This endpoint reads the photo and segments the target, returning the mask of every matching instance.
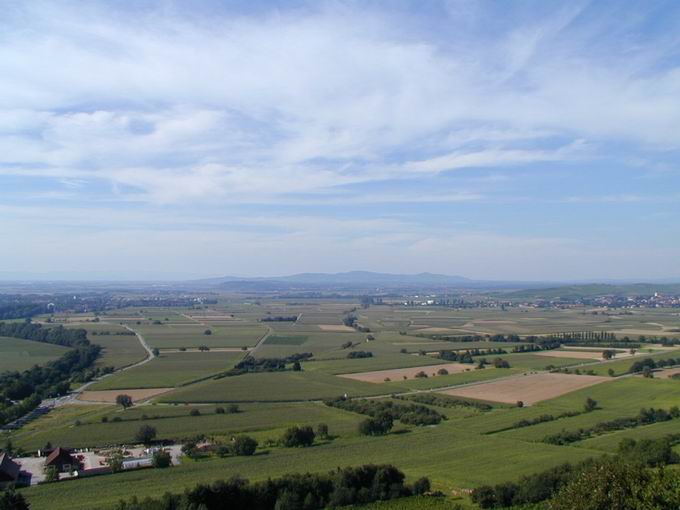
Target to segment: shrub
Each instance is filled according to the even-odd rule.
[[[222,407],[216,407],[215,409],[215,413],[218,414],[225,414],[225,409]]]
[[[192,408],[189,414],[191,415],[189,416],[200,416],[200,414],[201,414],[199,409],[194,408],[193,410]]]
[[[442,368],[437,371],[437,374],[441,376],[442,375],[448,375],[449,373],[447,369],[443,368]]]

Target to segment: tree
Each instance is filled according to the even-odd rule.
[[[602,353],[602,358],[605,360],[609,360],[614,358],[616,353],[615,351],[611,350],[604,350]]]
[[[438,376],[439,375],[448,375],[449,373],[447,369],[443,368],[442,368],[437,371]]]
[[[614,377],[615,375],[615,371],[611,368],[608,369],[608,374],[610,377]]]
[[[149,425],[144,424],[140,427],[135,435],[135,439],[139,442],[146,444],[150,444],[157,436],[157,432],[155,428]]]
[[[598,404],[595,400],[589,397],[585,400],[584,409],[586,412],[590,412],[596,409]]]
[[[198,349],[199,351],[204,352],[211,350],[210,349],[208,346],[202,345],[198,347]]]
[[[388,413],[384,413],[371,418],[366,419],[359,424],[359,432],[364,435],[368,435],[375,436],[387,434],[393,428],[393,419]]]
[[[235,455],[240,456],[250,456],[254,454],[258,445],[257,441],[251,437],[246,435],[242,435],[235,437],[232,446],[232,450]]]
[[[158,357],[160,354],[160,352],[158,348],[153,348],[152,353],[154,357]]]
[[[550,510],[622,510],[635,509],[646,510],[680,508],[680,475],[672,470],[653,470],[641,468],[637,465],[615,459],[598,462],[590,468],[582,471],[563,487],[549,505]]]
[[[160,450],[154,452],[152,459],[153,466],[156,468],[166,468],[172,466],[172,461],[171,454],[165,450]]]
[[[22,494],[18,493],[11,487],[6,490],[0,494],[0,510],[29,510],[29,506],[25,500]]]
[[[218,414],[225,414],[225,409],[222,407],[216,407],[215,409],[215,413]]]
[[[190,416],[196,417],[194,416],[200,416],[200,414],[201,414],[199,409],[193,408],[195,409],[191,409],[190,414]]]
[[[210,329],[206,329],[204,332],[204,335],[212,335],[212,331]]]
[[[293,371],[301,371],[302,369],[301,365],[298,360],[293,363],[293,368],[292,366]]]
[[[121,451],[116,451],[109,456],[106,460],[107,465],[111,468],[112,472],[116,473],[122,471],[123,467],[123,461],[124,457]]]
[[[281,438],[281,443],[287,447],[307,447],[312,445],[315,438],[315,434],[312,428],[308,426],[303,426],[301,427],[295,426],[288,429]]]
[[[133,402],[132,397],[126,394],[121,394],[116,397],[116,403],[125,409],[130,408],[133,404]]]
[[[45,482],[54,482],[59,481],[59,471],[57,467],[52,465],[53,466],[46,466],[44,469]]]

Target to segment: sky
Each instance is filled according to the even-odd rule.
[[[479,279],[530,280],[680,279],[680,2],[674,1],[322,1],[196,1],[51,2],[0,0],[0,279],[182,279],[224,275],[259,276],[364,270],[398,273],[436,272]]]

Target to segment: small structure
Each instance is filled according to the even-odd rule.
[[[48,456],[45,462],[45,467],[55,466],[59,472],[69,472],[79,468],[79,462],[71,455],[69,450],[58,447],[53,450]]]
[[[17,463],[12,460],[6,452],[0,452],[0,486],[9,483],[13,483],[17,482],[20,474],[20,467]]]

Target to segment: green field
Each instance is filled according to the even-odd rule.
[[[99,390],[137,388],[152,388],[180,386],[191,382],[229,369],[244,356],[242,352],[208,351],[206,352],[194,352],[162,353],[147,363],[112,375],[93,385],[90,389]]]
[[[21,339],[4,337],[0,337],[0,373],[7,371],[21,371],[26,370],[36,365],[42,365],[58,358],[68,351],[67,348],[55,345]]]
[[[113,405],[63,406],[8,435],[16,446],[31,451],[48,443],[70,447],[96,447],[130,444],[141,424],[155,426],[160,440],[181,441],[200,433],[223,442],[242,432],[253,436],[261,445],[254,457],[188,459],[168,470],[145,470],[22,489],[35,510],[92,508],[87,497],[96,492],[98,506],[105,509],[130,496],[157,496],[169,489],[177,493],[200,482],[210,482],[237,474],[257,481],[293,472],[324,472],[336,467],[373,463],[393,463],[411,479],[428,475],[436,490],[451,491],[511,480],[566,462],[575,462],[615,451],[621,438],[656,438],[678,431],[678,420],[605,433],[561,447],[542,442],[547,435],[590,427],[600,422],[637,415],[642,407],[669,408],[680,403],[680,381],[616,376],[603,383],[526,407],[496,405],[490,410],[466,406],[432,407],[448,418],[437,425],[418,427],[398,422],[385,437],[360,436],[357,426],[366,416],[325,406],[320,400],[343,396],[389,398],[398,394],[424,392],[559,367],[606,374],[611,367],[620,376],[639,358],[597,363],[582,359],[539,356],[534,353],[510,353],[516,343],[492,342],[485,335],[511,333],[543,335],[567,331],[637,331],[666,333],[680,324],[679,316],[664,310],[635,310],[629,313],[592,313],[585,309],[463,309],[380,305],[362,308],[353,300],[300,299],[290,303],[283,299],[252,299],[233,296],[203,308],[128,308],[105,314],[100,322],[69,322],[69,326],[87,328],[91,339],[105,348],[98,365],[124,366],[145,356],[135,336],[91,335],[95,331],[121,331],[119,321],[140,332],[151,346],[161,349],[160,356],[143,365],[116,373],[92,385],[92,390],[176,387],[151,402],[125,410]],[[423,366],[428,374],[442,362],[437,351],[501,348],[508,354],[479,356],[491,362],[499,356],[510,363],[511,369],[474,369],[462,373],[374,384],[342,378],[338,374]],[[302,371],[260,372],[214,379],[213,375],[228,369],[248,353],[219,351],[219,347],[253,346],[266,335],[253,357],[285,357],[297,353],[312,353],[312,360],[302,361]],[[311,448],[286,448],[272,445],[288,426],[328,424],[332,439],[319,441]],[[450,509],[453,499],[411,499],[370,505],[363,510]],[[370,332],[336,330],[350,309]],[[569,412],[581,414],[523,427],[514,426],[518,421]],[[469,342],[439,339],[438,334],[483,335]],[[297,316],[296,322],[261,322],[265,317]],[[237,402],[241,412],[218,414],[214,410]],[[598,401],[597,410],[581,412],[588,396]],[[352,359],[347,356],[351,351],[370,351],[373,357]],[[180,347],[194,349],[202,344],[213,349],[207,352],[177,352]],[[649,355],[655,358],[678,357],[680,350]]]
[[[159,349],[177,349],[182,347],[189,348],[202,346],[213,347],[239,347],[255,345],[268,331],[265,327],[258,325],[241,325],[241,324],[217,327],[201,325],[193,323],[183,324],[163,323],[158,325],[148,324],[134,325],[130,326],[144,336],[148,344]],[[211,330],[210,336],[205,334],[205,330]]]
[[[351,396],[359,396],[380,395],[386,392],[382,385],[361,382],[316,372],[299,372],[287,371],[282,372],[256,373],[205,381],[194,385],[179,389],[161,397],[160,401],[181,403],[188,402],[278,402],[316,400],[338,397],[346,393]]]

